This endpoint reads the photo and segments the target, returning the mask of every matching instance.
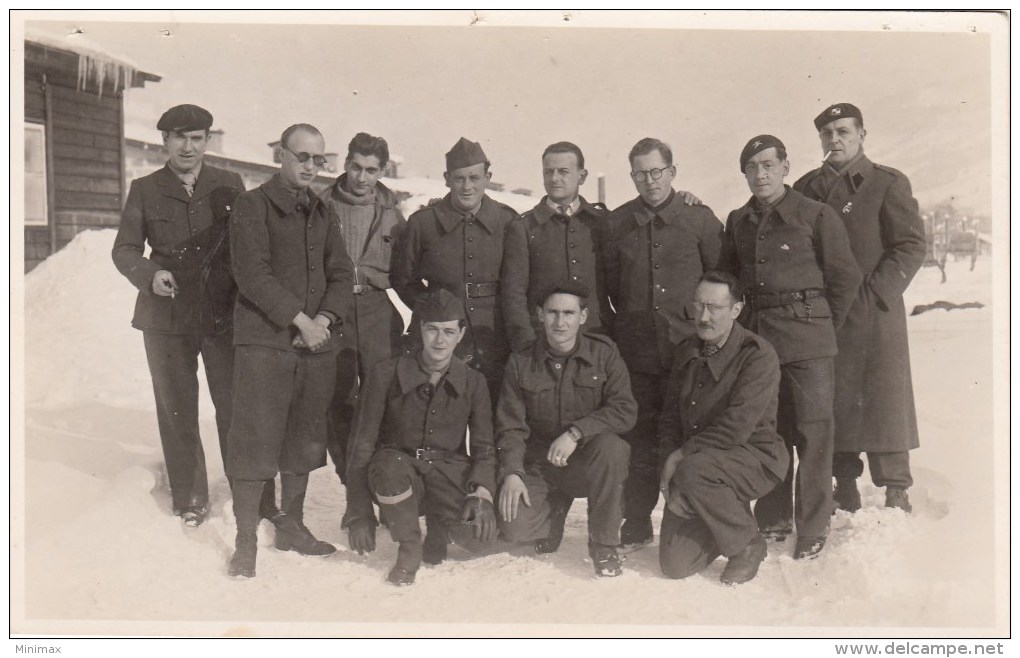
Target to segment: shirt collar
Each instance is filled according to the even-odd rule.
[[[289,214],[295,212],[300,200],[291,189],[287,188],[283,183],[279,174],[275,174],[272,178],[260,187],[272,203],[283,212]],[[309,213],[313,212],[320,200],[319,198],[305,190],[307,198]]]
[[[718,383],[723,373],[739,352],[748,334],[747,330],[741,326],[738,322],[734,321],[731,332],[726,341],[719,351],[710,357],[705,358],[705,362],[714,380]],[[703,344],[700,339],[693,337],[683,343],[682,349],[678,355],[678,361],[681,366],[685,366],[690,361],[700,356],[700,351]]]
[[[466,214],[453,206],[450,194],[447,194],[441,201],[434,206],[435,212],[444,231],[448,233],[454,229],[463,219]],[[485,194],[479,209],[475,217],[487,232],[493,233],[498,223],[497,213],[498,205]]]
[[[575,197],[573,201],[569,205],[571,216],[576,215],[581,205],[579,197]],[[553,201],[547,196],[544,199],[546,206],[553,210],[554,213],[559,213],[559,209],[562,204],[558,204]]]
[[[415,391],[422,385],[428,382],[429,376],[423,371],[418,360],[419,356],[417,351],[411,354],[402,355],[397,363],[396,372],[397,378],[402,394],[406,395],[410,392]],[[442,385],[446,386],[452,397],[457,397],[466,390],[467,374],[467,366],[458,357],[453,357],[446,374],[442,381]]]
[[[573,359],[579,359],[590,365],[595,365],[596,362],[592,346],[592,341],[590,337],[586,336],[583,329],[578,332],[576,349],[570,355],[564,355],[568,360]],[[533,357],[538,361],[548,361],[553,359],[548,343],[543,331],[540,336],[534,343],[532,349]]]
[[[654,208],[650,207],[640,196],[637,200],[637,208],[634,214],[635,220],[639,226],[644,226],[656,217],[660,217],[665,223],[669,224],[673,218],[679,215],[683,209],[683,201],[672,188],[668,197],[663,203]]]

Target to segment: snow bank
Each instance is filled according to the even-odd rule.
[[[344,491],[329,467],[313,472],[305,521],[320,536],[341,549],[329,558],[306,558],[274,550],[269,524],[261,526],[257,579],[241,583],[225,576],[235,530],[209,403],[203,392],[202,427],[211,480],[212,515],[203,527],[188,530],[171,516],[141,336],[129,324],[135,291],[115,270],[109,257],[114,231],[85,232],[27,276],[26,590],[28,619],[91,620],[90,630],[113,632],[114,620],[138,620],[144,632],[197,632],[187,621],[206,621],[202,634],[238,633],[233,621],[288,624],[271,627],[279,634],[393,634],[392,628],[369,625],[392,622],[442,624],[409,627],[410,634],[482,633],[475,624],[549,624],[544,633],[570,634],[575,623],[597,625],[589,633],[666,633],[671,635],[811,633],[854,636],[865,625],[886,636],[896,628],[913,627],[914,635],[981,634],[995,623],[993,603],[996,586],[994,524],[1005,518],[1004,501],[994,502],[990,308],[930,313],[908,319],[923,447],[912,454],[916,484],[911,491],[914,513],[883,509],[884,493],[862,478],[863,510],[856,514],[836,513],[827,549],[815,562],[792,561],[792,540],[772,546],[757,580],[736,589],[719,586],[722,559],[702,574],[679,582],[660,577],[655,545],[629,555],[622,578],[596,581],[586,554],[586,501],[574,502],[562,548],[556,555],[535,556],[526,545],[472,560],[452,548],[448,563],[421,571],[415,587],[397,590],[383,582],[397,549],[381,530],[376,553],[362,557],[349,552],[338,522],[345,506]],[[972,274],[963,263],[950,263],[949,282],[940,285],[937,269],[923,269],[908,293],[908,304],[943,300],[990,302],[990,263],[984,258]],[[527,633],[539,627],[501,627],[503,632]],[[424,185],[407,191],[434,196]]]

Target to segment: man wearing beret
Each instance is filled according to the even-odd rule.
[[[908,452],[919,445],[909,359],[908,340],[903,294],[925,259],[926,248],[923,223],[907,177],[899,171],[870,161],[862,149],[866,134],[860,109],[850,103],[839,103],[826,108],[814,121],[825,157],[821,166],[795,182],[794,189],[833,208],[845,224],[853,254],[864,276],[843,326],[837,334],[839,349],[835,364],[835,449],[832,472],[836,478],[835,502],[843,509],[854,513],[861,505],[856,479],[864,472],[859,452],[866,451],[873,484],[886,488],[886,506],[911,511],[907,490],[912,484]]]
[[[780,362],[771,344],[735,322],[743,307],[743,287],[731,273],[708,271],[697,286],[691,311],[697,322],[697,334],[678,345],[659,423],[661,469],[660,486],[666,501],[660,537],[660,566],[667,577],[681,579],[702,571],[721,554],[729,558],[720,580],[726,585],[736,585],[753,580],[768,550],[748,503],[771,491],[786,476],[790,456],[776,429],[777,398],[780,384]]]
[[[335,336],[338,360],[336,386],[330,410],[329,451],[338,475],[344,480],[347,441],[360,385],[373,365],[400,353],[403,320],[386,292],[390,286],[390,265],[395,239],[405,224],[396,195],[380,181],[389,159],[389,149],[385,139],[360,132],[350,141],[342,175],[320,196],[335,211],[354,269],[354,301],[352,316],[344,319],[344,329]]]
[[[423,512],[434,520],[430,533],[441,527],[455,542],[474,552],[495,539],[497,528],[491,493],[495,490],[496,459],[493,439],[491,403],[485,378],[453,354],[464,337],[467,317],[460,299],[442,288],[419,296],[414,312],[422,347],[418,351],[379,363],[370,371],[356,415],[350,443],[346,510],[342,525],[349,530],[350,547],[361,554],[375,550],[375,519],[372,503],[374,497],[393,540],[399,542],[397,561],[388,575],[388,582],[398,586],[412,585],[424,555],[419,516]]]
[[[572,281],[584,284],[592,293],[588,302],[588,320],[582,330],[607,332],[612,325],[612,310],[605,292],[603,245],[608,213],[602,204],[592,204],[579,195],[579,189],[587,177],[583,152],[571,142],[557,142],[547,147],[542,156],[543,181],[547,195],[533,208],[511,223],[510,230],[514,235],[513,242],[526,244],[526,277],[514,279],[507,285],[503,299],[508,317],[521,307],[528,309],[532,323],[518,328],[520,332],[509,336],[512,349],[516,351],[531,343],[544,331],[540,319],[530,312],[541,304],[539,298],[553,281]]]
[[[484,193],[491,177],[490,164],[480,144],[461,138],[446,155],[445,182],[451,191],[440,201],[412,214],[398,242],[392,273],[393,288],[408,307],[415,308],[418,298],[435,288],[444,288],[463,300],[466,312],[466,332],[456,354],[485,377],[493,400],[498,392],[509,349],[508,335],[524,332],[530,327],[526,308],[506,308],[501,299],[507,287],[520,288],[527,275],[526,244],[515,240],[509,228],[517,214],[512,208],[494,201]],[[411,331],[416,330],[419,322],[412,320]]]
[[[580,332],[589,317],[589,288],[569,279],[546,289],[537,299],[536,310],[544,329],[540,339],[509,357],[496,414],[497,449],[500,462],[499,509],[504,537],[512,541],[533,541],[538,553],[556,552],[561,542],[567,510],[574,496],[588,498],[588,549],[597,576],[610,577],[622,574],[622,562],[618,554],[623,508],[624,483],[628,473],[630,446],[619,436],[633,427],[638,407],[631,393],[629,373],[613,341],[602,334]]]
[[[313,125],[295,124],[284,131],[280,140],[281,172],[259,187],[238,197],[231,221],[231,243],[234,271],[240,293],[235,310],[235,371],[234,414],[229,436],[227,474],[233,478],[234,510],[237,527],[235,552],[229,566],[228,575],[250,577],[255,575],[258,505],[264,483],[280,473],[282,520],[277,523],[275,548],[307,555],[330,555],[336,548],[316,539],[304,524],[303,509],[309,472],[326,464],[327,415],[336,376],[336,358],[329,334],[349,313],[352,302],[353,268],[333,209],[309,192],[309,185],[325,162],[323,136]]]
[[[112,253],[115,266],[139,290],[132,325],[142,331],[155,397],[159,430],[172,499],[173,514],[181,516],[187,526],[201,525],[208,511],[208,487],[205,460],[199,431],[197,362],[201,353],[210,393],[215,409],[221,455],[226,464],[226,444],[232,411],[233,345],[232,318],[237,289],[231,271],[228,231],[228,216],[236,196],[245,190],[239,175],[202,163],[213,118],[207,110],[194,105],[181,105],[168,109],[156,123],[169,157],[165,166],[153,173],[132,181]],[[273,492],[269,490],[261,512],[268,519],[276,514]],[[144,254],[146,242],[152,250],[147,258]]]
[[[658,501],[656,426],[675,345],[695,332],[694,320],[684,311],[703,272],[716,267],[724,227],[707,205],[686,205],[689,200],[671,187],[677,173],[670,147],[656,138],[643,138],[630,151],[631,176],[639,196],[613,211],[606,250],[606,289],[616,313],[612,333],[630,373],[633,392],[639,408],[635,427],[624,437],[631,445],[631,465],[625,493],[625,519],[622,529],[622,546],[633,547],[651,543],[653,535],[651,513]]]
[[[762,531],[772,539],[786,539],[795,517],[797,534],[794,559],[814,558],[824,547],[832,511],[833,359],[837,351],[835,332],[845,320],[861,277],[842,223],[830,207],[807,198],[783,183],[790,170],[785,145],[773,135],[758,135],[747,142],[740,155],[740,167],[753,196],[744,206],[729,213],[720,268],[736,274],[746,290],[745,326],[772,344],[781,364],[777,423],[791,455],[796,446],[799,461],[796,471],[796,505],[795,509],[792,458],[783,483],[756,503],[755,516]]]

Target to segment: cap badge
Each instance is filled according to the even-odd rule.
[[[757,140],[753,143],[753,147],[756,148],[757,148],[762,144],[761,140]]]
[[[844,214],[849,214],[852,208],[852,202],[853,201],[849,202],[843,207],[842,212]]]
[[[831,115],[836,116],[840,115],[843,109],[839,107],[835,107],[831,109]]]

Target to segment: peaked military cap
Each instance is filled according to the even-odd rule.
[[[213,116],[206,110],[196,105],[184,104],[170,108],[162,115],[157,124],[157,130],[168,132],[184,132],[196,130],[207,130],[212,126]]]
[[[487,158],[480,144],[461,137],[449,152],[446,153],[446,172],[454,171],[453,170],[487,162]]]
[[[838,103],[828,107],[814,119],[815,128],[820,130],[824,125],[832,121],[844,118],[856,118],[863,128],[863,118],[860,110],[855,105],[848,103]]]
[[[420,322],[446,322],[458,320],[466,320],[466,317],[463,304],[460,299],[445,289],[439,289],[428,293],[417,301],[414,310]]]
[[[744,147],[740,155],[740,169],[743,173],[750,158],[757,154],[770,148],[785,149],[784,144],[776,137],[768,134],[764,134],[751,138]]]
[[[565,280],[546,287],[539,298],[539,304],[542,305],[554,294],[567,294],[576,296],[580,298],[583,307],[590,296],[590,290],[585,284],[579,281],[569,280]]]

